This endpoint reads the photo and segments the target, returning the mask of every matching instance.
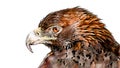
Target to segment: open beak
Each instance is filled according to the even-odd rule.
[[[26,45],[29,51],[33,53],[31,46],[32,45],[42,44],[49,43],[50,44],[51,43],[50,40],[55,40],[57,38],[52,37],[52,38],[48,36],[45,35],[41,30],[41,28],[38,28],[28,34],[27,38],[26,39]]]

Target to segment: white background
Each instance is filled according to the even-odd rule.
[[[106,25],[106,26],[112,33],[117,41],[120,42],[120,4],[119,0],[40,0],[42,1],[38,0],[0,0],[0,68],[37,68],[43,59],[50,50],[46,47],[43,45],[33,46],[33,49],[34,53],[33,54],[28,51],[25,45],[25,40],[28,33],[37,27],[41,19],[47,15],[49,13],[58,10],[73,7],[79,6],[83,8],[85,8],[97,15],[98,15],[99,18],[104,19],[102,20]]]

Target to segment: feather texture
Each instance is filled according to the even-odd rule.
[[[43,43],[47,46],[51,48],[51,51],[46,57],[39,67],[40,68],[120,68],[119,55],[120,57],[120,46],[114,38],[109,30],[105,28],[105,24],[103,24],[97,16],[86,10],[82,8],[76,7],[74,8],[70,8],[54,12],[51,13],[46,16],[40,23],[38,27],[40,27],[44,34],[50,37],[54,37],[58,38],[54,40],[49,40],[52,42],[50,43]],[[52,34],[54,33],[52,31],[50,35],[50,27],[54,27],[52,26],[58,26],[62,28],[62,30],[56,35]],[[59,30],[57,27],[55,32]]]

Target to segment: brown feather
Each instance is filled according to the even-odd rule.
[[[120,57],[120,45],[116,42],[114,38],[108,29],[105,28],[105,24],[103,24],[97,16],[86,10],[82,8],[74,7],[76,8],[70,8],[54,12],[49,14],[40,22],[39,27],[44,31],[48,29],[50,27],[54,25],[58,25],[62,27],[63,29],[61,33],[56,37],[59,39],[52,41],[52,43],[50,46],[52,50],[52,57],[51,55],[46,58],[44,60],[39,68],[120,68],[119,55]],[[58,50],[55,50],[56,49]]]

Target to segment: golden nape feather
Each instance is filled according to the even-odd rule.
[[[120,63],[119,59],[120,53],[120,46],[114,38],[108,29],[105,28],[105,24],[103,24],[97,16],[86,10],[82,8],[76,7],[74,8],[70,8],[61,10],[48,14],[40,23],[37,29],[36,29],[27,36],[26,43],[27,48],[32,52],[31,45],[42,44],[43,44],[50,48],[51,50],[51,51],[45,58],[38,68],[120,68]]]

